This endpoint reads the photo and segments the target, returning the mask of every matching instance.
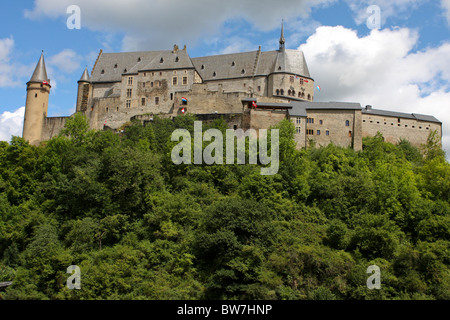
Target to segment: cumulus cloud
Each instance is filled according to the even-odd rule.
[[[413,51],[419,38],[417,33],[405,28],[392,30],[373,30],[368,36],[358,37],[356,31],[339,26],[335,27],[319,27],[299,49],[305,53],[311,74],[315,78],[316,84],[321,85],[322,91],[315,96],[316,101],[343,101],[360,102],[363,106],[371,105],[375,108],[410,113],[432,114],[443,123],[444,147],[450,155],[450,71],[447,67],[450,50],[450,42],[444,43],[437,47],[417,52]]]
[[[23,123],[25,111],[25,107],[21,107],[14,112],[5,112],[0,115],[0,141],[10,141],[12,136],[22,136],[23,127]]]
[[[447,19],[448,24],[450,27],[450,0],[441,0],[442,2],[442,7],[444,8],[446,17]]]
[[[176,42],[180,44],[194,42],[207,34],[211,35],[218,32],[221,26],[228,20],[232,18],[244,18],[262,31],[267,31],[279,27],[281,18],[289,20],[301,16],[308,16],[312,8],[334,2],[336,0],[286,0],[278,2],[271,0],[230,0],[226,1],[218,0],[175,0],[159,1],[137,0],[124,1],[98,0],[36,0],[32,9],[25,12],[27,18],[34,19],[45,17],[55,18],[68,17],[66,12],[68,5],[78,5],[81,10],[81,27],[99,31],[116,32],[126,33],[123,39],[123,50],[129,50],[158,49],[162,46],[169,46]]]
[[[53,56],[48,60],[50,66],[53,66],[64,72],[69,74],[75,71],[75,70],[79,70],[81,62],[81,57],[74,51],[70,49],[66,49]]]
[[[21,64],[12,61],[11,56],[13,55],[14,45],[15,45],[14,38],[11,36],[7,38],[0,39],[0,87],[16,87],[24,84],[20,80],[23,75],[31,72],[30,68]]]

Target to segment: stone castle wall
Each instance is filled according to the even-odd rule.
[[[402,139],[406,139],[414,146],[419,147],[423,144],[425,144],[431,131],[436,130],[439,136],[442,136],[442,125],[438,123],[419,121],[415,119],[410,119],[394,117],[381,116],[370,114],[363,114],[362,117],[363,124],[362,129],[362,137],[368,137],[375,136],[379,132],[383,134],[385,141],[395,144],[399,142]]]

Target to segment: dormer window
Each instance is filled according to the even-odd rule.
[[[231,65],[233,68],[235,66],[235,62],[233,61]]]
[[[245,74],[245,69],[242,69],[241,74]]]
[[[127,73],[127,69],[124,69],[124,73]]]
[[[105,74],[105,70],[102,70],[101,73],[102,75]]]
[[[213,75],[213,77],[216,77],[216,72],[214,72]]]
[[[281,66],[280,67],[279,65],[278,70],[281,71]]]
[[[205,66],[203,64],[201,67],[201,70],[204,70],[205,68]]]
[[[141,58],[139,57],[137,61],[140,62],[141,62]]]
[[[114,67],[116,70],[118,68],[118,64],[115,64]]]
[[[160,60],[160,63],[163,63],[164,61],[164,59],[162,57]]]
[[[179,62],[179,59],[180,58],[176,57],[175,62]]]

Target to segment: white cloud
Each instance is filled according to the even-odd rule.
[[[19,80],[23,75],[31,72],[30,68],[26,66],[17,63],[11,60],[13,53],[15,43],[13,37],[11,36],[7,38],[0,39],[0,87],[17,87],[24,84]]]
[[[450,25],[450,0],[441,0],[442,4],[443,9],[444,8],[448,24]]]
[[[0,141],[10,141],[12,136],[22,136],[23,127],[23,123],[25,111],[25,107],[21,107],[12,113],[7,111],[0,115]]]
[[[360,102],[362,106],[371,105],[375,108],[410,113],[431,114],[443,122],[444,147],[450,155],[450,69],[446,68],[450,54],[450,42],[444,43],[438,47],[426,49],[415,53],[411,51],[416,47],[419,38],[417,33],[406,28],[391,30],[374,30],[368,35],[364,37],[358,37],[356,31],[339,26],[337,27],[319,27],[316,31],[299,49],[304,51],[310,71],[317,84],[322,86],[322,91],[315,96],[316,101],[343,101]]]
[[[27,18],[34,19],[45,17],[55,18],[62,17],[68,17],[66,10],[69,5],[78,5],[81,10],[81,27],[99,31],[116,32],[125,33],[122,46],[124,50],[160,49],[177,43],[181,45],[194,42],[203,36],[216,34],[225,21],[234,18],[243,18],[256,26],[259,30],[266,31],[279,27],[281,18],[288,20],[301,16],[308,16],[312,7],[324,6],[337,0],[287,0],[277,3],[272,0],[193,0],[189,1],[185,0],[152,1],[144,0],[117,1],[107,0],[36,0],[33,9],[25,12]]]
[[[70,49],[65,49],[59,53],[49,58],[49,66],[53,66],[66,73],[71,73],[75,71],[80,69],[81,57],[74,51]]]

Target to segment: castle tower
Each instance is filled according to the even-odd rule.
[[[90,95],[90,78],[89,73],[87,68],[86,68],[83,73],[80,80],[78,82],[78,91],[76,108],[76,112],[85,112],[87,109],[88,102]]]
[[[25,108],[25,113],[23,133],[23,138],[33,145],[37,145],[41,142],[44,120],[47,116],[49,97],[51,87],[50,85],[50,81],[47,76],[46,68],[43,53],[42,53],[35,70],[30,80],[27,84],[27,96]]]

